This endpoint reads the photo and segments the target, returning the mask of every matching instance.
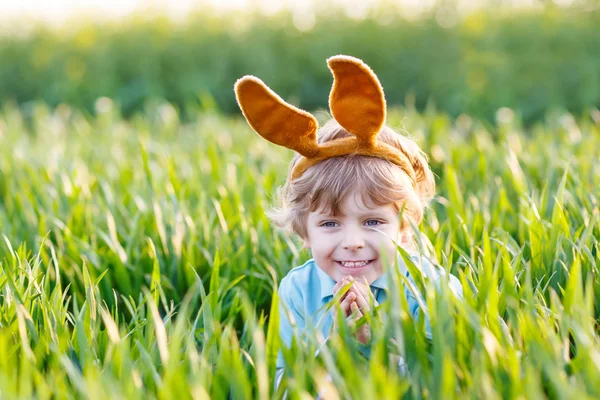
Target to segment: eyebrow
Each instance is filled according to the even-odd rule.
[[[385,217],[384,213],[383,213],[379,211],[370,211],[372,212],[368,212],[359,214],[359,217],[378,217],[382,218]]]

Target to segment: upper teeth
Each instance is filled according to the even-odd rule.
[[[340,261],[341,264],[345,267],[360,267],[365,266],[369,261],[367,260],[363,260],[365,261]]]

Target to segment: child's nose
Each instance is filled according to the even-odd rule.
[[[342,245],[344,249],[353,250],[357,250],[364,247],[365,243],[364,239],[358,230],[348,230],[344,236]]]

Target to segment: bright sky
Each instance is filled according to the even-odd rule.
[[[204,8],[208,5],[215,9],[225,12],[232,9],[243,9],[249,7],[257,7],[266,12],[277,12],[283,8],[304,9],[308,8],[319,0],[0,0],[0,20],[11,20],[27,18],[34,18],[53,23],[58,23],[76,14],[83,14],[88,16],[119,17],[144,9],[163,10],[174,18],[182,16],[191,10]],[[329,0],[329,2],[346,6],[349,10],[358,9],[367,10],[371,4],[379,2],[381,0]],[[416,10],[433,4],[436,0],[387,0],[400,4],[408,10]],[[504,2],[517,4],[521,5],[539,3],[539,0],[504,0]],[[477,7],[478,0],[458,0],[466,8]],[[560,0],[564,2],[569,0]]]

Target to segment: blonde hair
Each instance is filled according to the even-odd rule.
[[[277,192],[281,205],[268,211],[267,215],[277,226],[293,232],[303,238],[307,236],[306,221],[309,212],[323,210],[336,215],[344,211],[339,208],[346,195],[358,189],[364,203],[380,206],[392,204],[399,213],[403,208],[401,229],[410,228],[411,220],[416,226],[422,221],[424,212],[435,192],[435,181],[426,156],[416,142],[410,138],[397,133],[385,125],[376,139],[396,148],[407,156],[415,173],[416,181],[414,187],[407,173],[398,166],[387,160],[368,156],[352,155],[330,158],[322,161],[306,170],[298,179],[290,180],[291,172],[301,156],[297,153],[290,163],[287,181]],[[320,144],[333,140],[351,136],[336,120],[332,119],[319,129],[317,139]]]

